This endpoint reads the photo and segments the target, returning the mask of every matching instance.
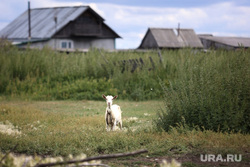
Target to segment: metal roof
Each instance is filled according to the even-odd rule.
[[[159,28],[161,29],[155,28],[150,28],[150,32],[151,31],[158,46],[159,47],[169,47],[173,48],[180,47],[182,46],[181,41],[180,43],[173,29],[167,29]]]
[[[139,48],[149,48],[153,47],[163,48],[177,48],[190,47],[203,48],[203,46],[199,38],[198,37],[195,33],[193,29],[181,29],[161,28],[149,28],[140,45]],[[154,47],[152,43],[155,43]],[[152,37],[150,36],[152,33]],[[149,40],[153,40],[153,42],[151,41]]]
[[[179,29],[179,31],[180,35],[183,40],[184,44],[184,46],[189,47],[191,47],[202,48],[203,46],[199,38],[196,34],[193,29]]]
[[[90,7],[86,6],[76,6],[74,7],[63,7],[47,8],[43,8],[31,9],[31,34],[32,38],[51,38],[56,32],[57,31],[64,27],[65,25],[71,21],[75,20],[78,16],[88,9],[92,9]],[[28,10],[27,10],[4,28],[0,32],[0,37],[6,37],[9,39],[18,39],[24,38],[22,39],[28,38]],[[55,15],[57,18],[57,25],[55,25]],[[103,20],[100,16],[96,13],[99,17]]]
[[[242,37],[223,37],[219,36],[205,35],[199,35],[199,38],[201,38],[212,41],[226,45],[234,47],[239,47],[243,46],[246,47],[250,47],[250,38]]]

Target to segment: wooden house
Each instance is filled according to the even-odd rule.
[[[160,48],[160,49],[164,48],[173,49],[177,49],[186,47],[195,48],[203,48],[203,46],[200,40],[196,34],[195,33],[193,29],[183,29],[157,28],[149,28],[146,33],[139,47],[139,49],[155,49]]]
[[[109,50],[115,49],[115,39],[120,37],[117,33],[104,23],[104,19],[92,9],[88,6],[77,6],[73,7],[66,7],[44,8],[39,8],[28,10],[23,13],[3,29],[0,32],[0,38],[6,38],[14,44],[20,47],[27,47],[27,45],[32,48],[42,48],[46,46],[58,50],[87,50],[90,48],[101,48]]]
[[[204,49],[221,49],[234,50],[240,48],[249,48],[250,46],[250,38],[244,37],[230,37],[214,36],[210,34],[204,34],[202,35],[198,35],[204,47]]]

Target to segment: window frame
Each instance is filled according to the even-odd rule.
[[[74,44],[72,40],[61,40],[60,43],[60,49],[73,49],[74,48]]]

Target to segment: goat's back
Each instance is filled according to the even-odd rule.
[[[121,111],[122,113],[120,106],[115,104],[111,106],[112,114],[114,117],[120,120],[121,120]]]

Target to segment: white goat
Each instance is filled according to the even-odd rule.
[[[107,104],[107,106],[105,114],[106,128],[108,132],[111,128],[111,130],[115,130],[116,125],[119,124],[120,129],[122,129],[122,119],[121,114],[122,112],[120,106],[115,104],[113,106],[112,103],[113,105],[113,100],[117,98],[119,96],[108,96],[102,95],[105,100],[106,100]]]

